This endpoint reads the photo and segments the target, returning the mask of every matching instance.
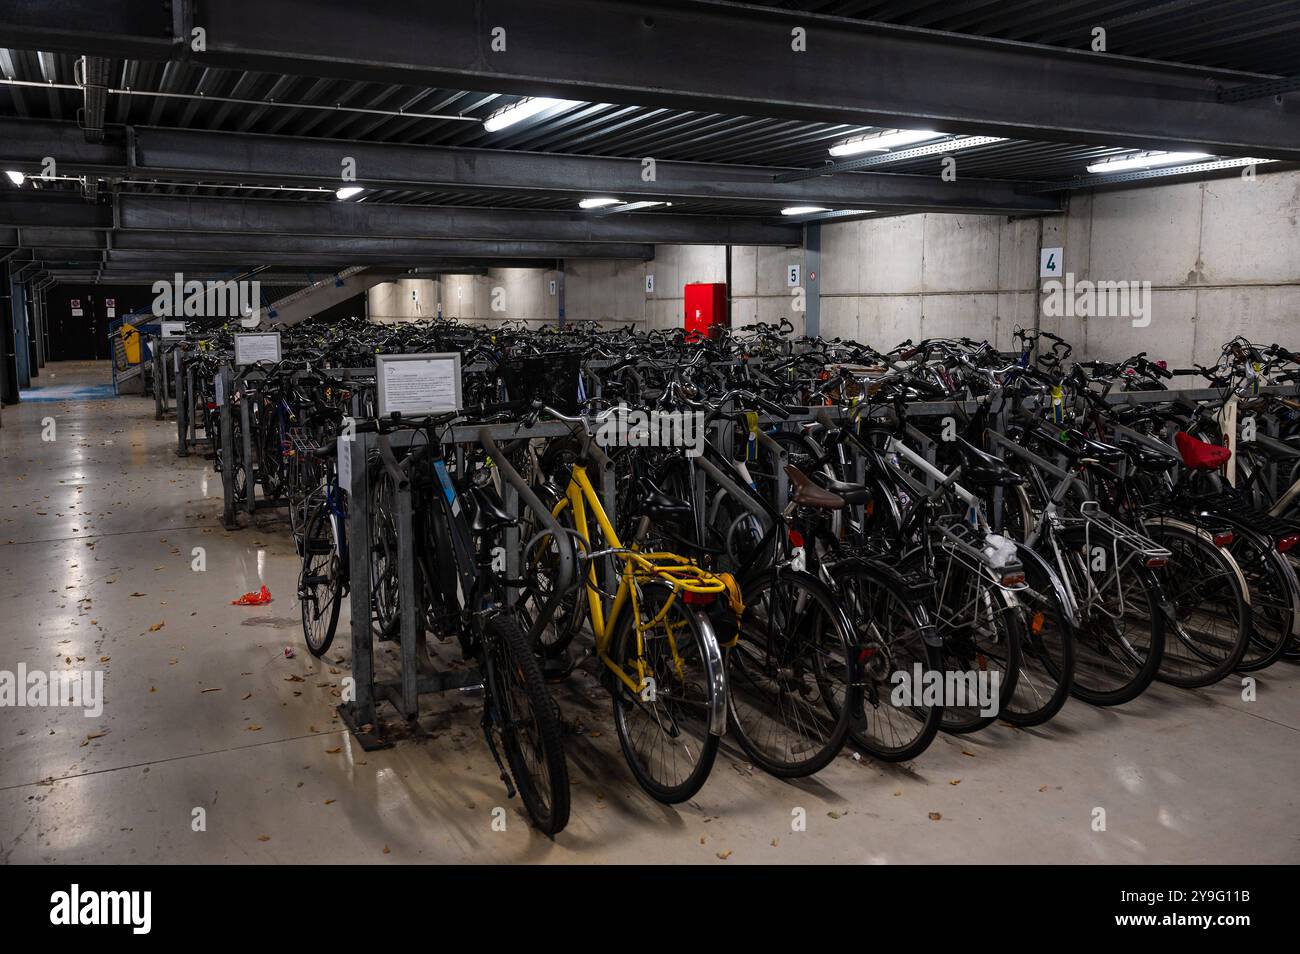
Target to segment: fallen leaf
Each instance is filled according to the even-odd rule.
[[[722,860],[725,860],[731,856],[732,850],[729,849],[725,851],[716,853],[717,857]]]
[[[1048,791],[1048,785],[1044,785],[1039,787],[1039,792],[1044,792]]]
[[[221,691],[221,687],[212,687],[206,688],[201,690],[201,694],[210,692]]]
[[[326,750],[326,754],[337,754],[341,752],[341,746],[336,747],[332,748]]]
[[[248,692],[247,694],[242,697],[241,701],[245,701],[250,698],[251,698],[253,694],[252,692]]]
[[[937,812],[931,812],[927,815],[931,821],[939,821],[942,817],[941,813]]]
[[[149,626],[149,632],[156,632],[160,630],[165,626],[165,622],[158,622],[160,623],[153,624]]]
[[[384,854],[390,854],[391,852],[389,847],[388,846],[384,846],[383,851]]]
[[[247,731],[261,731],[262,727],[256,724],[251,724],[246,727]]]
[[[961,779],[953,779],[948,782],[952,786],[956,786],[961,783]]]
[[[324,803],[325,805],[329,805],[333,804],[337,800],[333,799],[327,799]]]
[[[264,834],[258,836],[259,842],[268,842],[271,840],[271,836]]]

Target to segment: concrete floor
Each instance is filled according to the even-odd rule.
[[[889,766],[845,754],[815,779],[789,784],[762,775],[729,746],[697,799],[673,809],[643,795],[622,763],[606,697],[583,678],[556,691],[567,717],[584,727],[569,739],[573,821],[554,843],[532,832],[516,801],[507,803],[478,728],[476,698],[430,699],[426,738],[409,738],[388,751],[363,753],[334,717],[338,679],[349,671],[346,622],[324,665],[303,648],[295,596],[297,566],[286,526],[268,517],[235,533],[219,529],[221,483],[202,457],[174,457],[175,424],[154,421],[152,400],[127,396],[116,400],[31,403],[4,409],[0,448],[0,669],[105,669],[105,708],[98,720],[67,708],[12,708],[0,714],[0,862],[705,862],[715,864],[825,862],[1300,862],[1297,802],[1300,785],[1300,668],[1283,664],[1258,675],[1258,701],[1242,702],[1239,680],[1193,693],[1157,686],[1128,707],[1103,711],[1072,701],[1050,725],[1026,732],[999,725],[972,737],[940,739],[913,765]],[[39,384],[80,388],[108,380],[106,363],[47,366]],[[230,600],[265,583],[275,599],[266,607],[234,607]],[[191,570],[193,547],[206,548],[206,571]],[[42,418],[54,418],[56,440],[41,441]],[[506,831],[491,826],[495,806],[505,806]],[[195,808],[206,813],[206,831],[193,831]],[[1092,828],[1096,808],[1105,809],[1105,832]],[[806,831],[791,830],[798,809],[804,809]]]

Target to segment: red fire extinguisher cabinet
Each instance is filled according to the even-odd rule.
[[[684,286],[684,323],[689,337],[697,336],[710,337],[714,327],[725,327],[727,323],[727,287],[725,283],[691,283]]]

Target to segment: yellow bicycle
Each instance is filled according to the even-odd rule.
[[[586,620],[594,637],[593,654],[613,698],[614,721],[625,758],[641,786],[659,801],[677,804],[695,795],[706,781],[727,723],[725,669],[718,638],[708,616],[698,608],[725,599],[737,615],[740,611],[739,589],[728,575],[708,572],[686,557],[670,552],[644,552],[621,542],[588,472],[590,466],[606,469],[612,466],[584,428],[564,494],[553,494],[553,514],[569,532],[582,567],[578,592],[569,595],[568,616],[558,624],[568,630],[564,645]],[[526,576],[543,579],[557,542],[541,533],[528,544]],[[610,558],[616,567],[617,586],[612,595],[601,587],[597,565]],[[545,414],[581,426],[586,419],[570,417],[546,407]],[[599,535],[600,549],[593,540],[593,521]]]

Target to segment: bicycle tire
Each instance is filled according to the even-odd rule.
[[[736,645],[726,651],[729,723],[739,745],[754,764],[778,778],[796,778],[810,776],[828,765],[843,748],[854,714],[861,710],[861,687],[853,672],[851,627],[831,590],[811,574],[773,567],[747,579],[741,587],[745,608]],[[778,602],[775,595],[778,587],[790,589]],[[781,744],[768,743],[779,735],[785,736]],[[787,712],[795,717],[792,721],[780,719]]]
[[[629,687],[616,677],[612,677],[612,702],[616,729],[624,756],[634,776],[645,791],[658,800],[668,804],[680,803],[694,796],[706,782],[716,758],[720,737],[709,732],[709,715],[716,703],[714,683],[703,672],[694,686],[684,681],[679,691],[682,702],[675,711],[666,713],[678,731],[678,739],[674,740],[674,766],[677,752],[687,746],[679,740],[688,735],[695,740],[699,753],[692,758],[693,767],[682,777],[672,780],[658,779],[644,760],[629,722],[629,713],[642,710],[642,700],[633,700]],[[625,612],[620,613],[610,640],[610,658],[626,672],[634,672],[633,661],[636,655],[636,630],[632,623],[630,602]],[[695,614],[679,597],[676,602],[678,620],[684,625],[702,666],[706,652],[703,630]],[[672,589],[667,583],[648,582],[641,584],[642,606],[648,606],[647,594],[663,600]],[[685,733],[678,713],[695,713]],[[648,660],[658,680],[664,671],[654,665],[655,660]]]
[[[570,787],[558,706],[547,689],[537,660],[520,625],[512,616],[500,614],[488,621],[485,636],[485,650],[492,653],[490,698],[492,705],[499,707],[492,722],[499,735],[516,789],[534,827],[552,838],[566,827],[570,814]],[[536,752],[535,764],[546,781],[539,785],[539,772],[532,769],[527,748]],[[520,726],[527,726],[529,731],[521,734]]]
[[[323,501],[315,510],[308,522],[303,544],[303,551],[298,590],[301,620],[306,644],[313,656],[320,657],[328,650],[335,636],[340,612],[343,584],[343,572],[336,555],[329,507]]]

